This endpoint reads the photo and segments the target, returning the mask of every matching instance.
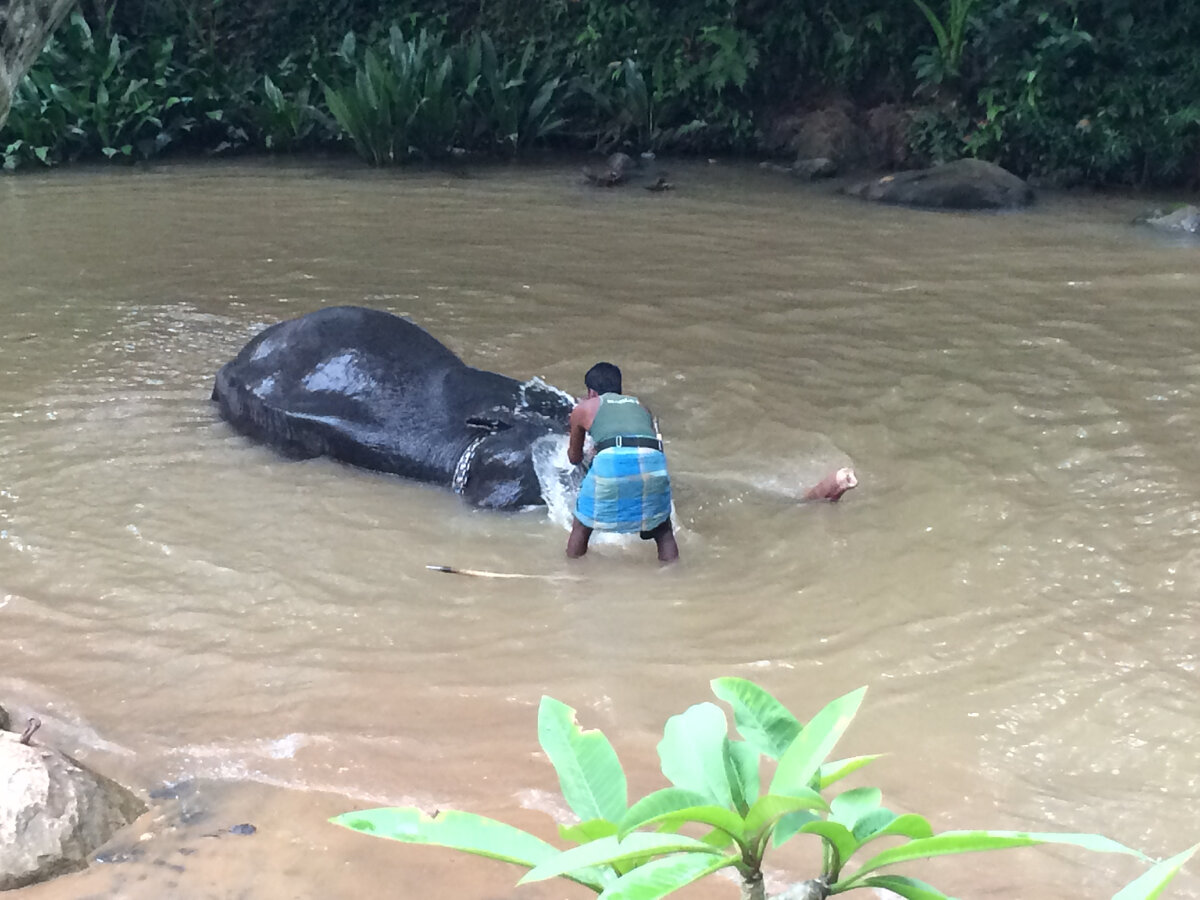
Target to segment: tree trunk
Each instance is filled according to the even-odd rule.
[[[74,4],[75,0],[8,0],[0,5],[0,128],[2,128],[9,112],[14,91],[47,42],[54,30]]]

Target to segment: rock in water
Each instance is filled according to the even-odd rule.
[[[1200,234],[1200,207],[1193,205],[1185,205],[1166,213],[1156,210],[1149,214],[1136,220],[1138,224],[1143,224],[1161,231],[1172,233],[1181,233]]]
[[[61,752],[44,746],[20,744],[19,735],[0,731],[0,891],[22,887],[85,867],[91,853],[111,838],[114,833],[145,812],[146,807],[137,797],[116,783],[93,772]]]
[[[610,155],[603,167],[585,166],[582,171],[585,178],[592,185],[602,187],[611,187],[619,185],[625,182],[636,165],[635,161],[627,154],[618,152]]]
[[[928,169],[901,172],[846,187],[845,193],[868,200],[917,207],[960,210],[1005,209],[1024,207],[1034,200],[1033,190],[1019,177],[996,165],[978,159],[962,159]]]

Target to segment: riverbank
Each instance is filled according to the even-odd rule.
[[[660,10],[657,0],[630,0],[617,6],[592,0],[526,9],[507,3],[480,6],[449,0],[298,3],[284,0],[216,9],[187,0],[161,5],[127,0],[78,12],[59,31],[19,90],[0,142],[6,167],[53,165],[86,158],[141,159],[173,154],[348,147],[376,165],[454,157],[461,153],[519,157],[537,148],[708,155],[794,153],[797,135],[836,132],[838,164],[908,167],[971,156],[997,163],[1021,176],[1056,186],[1115,184],[1191,188],[1200,186],[1200,66],[1192,49],[1200,39],[1200,23],[1142,6],[1133,14],[1118,0],[1045,10],[1008,6],[984,9],[973,0],[955,0],[945,13],[905,0],[791,7],[692,0]]]

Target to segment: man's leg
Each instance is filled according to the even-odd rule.
[[[652,537],[655,541],[657,548],[659,561],[663,563],[671,563],[678,560],[678,549],[676,540],[674,536],[671,520],[669,518],[648,533],[643,533],[643,537]]]
[[[579,558],[586,554],[593,529],[583,525],[578,519],[573,517],[571,532],[567,542],[566,555],[570,558]]]

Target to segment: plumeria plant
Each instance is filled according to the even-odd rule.
[[[800,835],[814,835],[824,846],[821,873],[787,891],[788,900],[819,900],[859,888],[884,888],[908,900],[948,900],[947,895],[926,883],[890,870],[898,864],[937,856],[1047,844],[1071,845],[1092,851],[1127,854],[1152,863],[1144,854],[1099,835],[982,830],[935,833],[927,819],[917,814],[897,814],[883,806],[880,789],[865,786],[832,793],[833,786],[879,757],[860,756],[830,761],[828,757],[857,712],[867,690],[863,687],[829,703],[804,725],[766,690],[747,680],[729,677],[712,681],[713,693],[732,707],[738,739],[731,738],[724,709],[711,702],[700,703],[667,721],[658,750],[663,774],[671,785],[629,804],[625,775],[610,741],[599,731],[581,731],[572,707],[544,696],[538,710],[539,743],[558,773],[564,798],[580,822],[559,827],[559,838],[575,845],[564,851],[516,827],[470,813],[446,810],[429,816],[417,808],[384,808],[345,813],[330,821],[359,832],[410,843],[448,847],[528,867],[519,884],[559,877],[590,887],[603,900],[654,900],[729,866],[740,874],[742,900],[766,900],[762,866],[769,849]],[[1199,846],[1157,863],[1112,900],[1154,900]],[[763,757],[776,761],[769,782],[763,775]]]

